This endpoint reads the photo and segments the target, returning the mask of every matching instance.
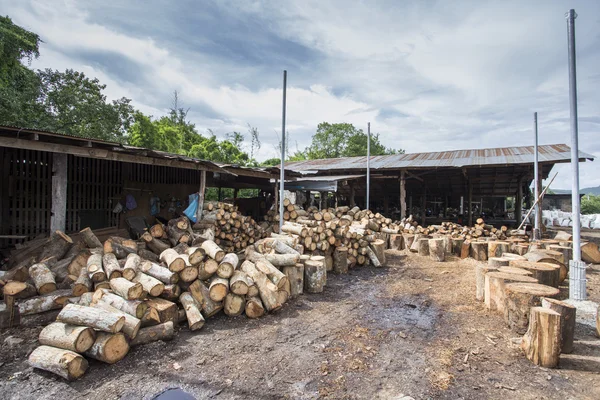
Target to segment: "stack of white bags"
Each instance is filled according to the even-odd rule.
[[[572,217],[572,213],[564,212],[560,210],[542,210],[542,216],[543,224],[547,226],[559,226],[568,227],[573,226]],[[600,229],[600,214],[592,214],[588,215],[580,215],[581,228]]]

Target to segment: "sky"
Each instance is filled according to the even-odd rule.
[[[385,146],[413,152],[533,145],[533,112],[538,112],[539,144],[570,143],[566,11],[574,7],[578,15],[576,22],[579,123],[579,147],[583,151],[600,156],[600,68],[600,1],[391,1],[306,0],[290,2],[273,1],[109,0],[98,2],[64,0],[0,0],[0,10],[17,24],[42,36],[41,56],[31,64],[33,68],[76,69],[106,84],[107,98],[129,97],[136,108],[155,117],[164,115],[171,105],[173,91],[177,90],[190,119],[202,134],[210,129],[222,138],[231,131],[247,132],[248,124],[258,128],[262,145],[256,157],[260,160],[278,156],[276,148],[281,130],[282,92],[282,70],[288,70],[286,129],[290,136],[289,152],[308,146],[319,122],[349,122],[366,131],[367,121]],[[580,187],[600,186],[599,160],[580,165]],[[554,168],[559,172],[552,188],[571,188],[571,166],[566,164]]]

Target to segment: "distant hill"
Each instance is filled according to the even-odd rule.
[[[600,195],[600,186],[596,186],[598,187],[594,187],[584,188],[580,189],[580,194]],[[570,194],[572,190],[560,189],[554,189],[550,189],[553,193],[558,194]]]

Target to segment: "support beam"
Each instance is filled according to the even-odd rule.
[[[53,232],[57,230],[64,231],[66,225],[67,191],[67,154],[53,153],[52,176],[52,203],[51,212],[50,231]]]
[[[515,219],[518,226],[521,223],[522,217],[522,213],[523,191],[523,178],[521,177],[518,182],[518,186],[515,201]]]
[[[400,180],[400,218],[402,219],[407,217],[406,206],[406,180],[405,175],[406,175],[404,170],[401,171]]]
[[[535,216],[537,223],[535,224],[540,230],[535,234],[539,235],[535,239],[541,239],[542,216],[543,200],[543,195],[541,199],[536,207],[536,216]],[[538,197],[542,191],[543,169],[540,164],[540,166],[538,169],[537,185],[537,189]]]
[[[201,220],[202,218],[204,200],[205,196],[206,184],[206,172],[207,171],[204,170],[200,171],[200,185],[198,193],[199,195],[198,204],[198,208],[196,214],[197,221]]]

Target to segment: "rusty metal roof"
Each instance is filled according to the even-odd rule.
[[[519,164],[530,164],[534,162],[533,146],[460,150],[439,152],[403,154],[379,156],[372,156],[370,162],[370,168],[375,170],[398,169],[407,168],[411,169],[430,168],[457,168],[473,166],[488,166],[493,165],[497,166]],[[366,169],[367,156],[299,161],[286,163],[285,168],[305,174],[314,173],[325,170],[343,171],[348,170],[362,170]],[[539,145],[539,163],[565,163],[571,161],[570,147],[564,144]],[[594,156],[580,150],[579,155],[580,161],[594,160]]]

